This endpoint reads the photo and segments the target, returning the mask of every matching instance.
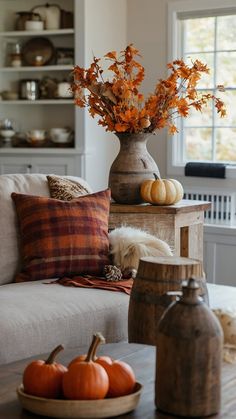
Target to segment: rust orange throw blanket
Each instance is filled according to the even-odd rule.
[[[101,277],[95,277],[87,275],[83,275],[77,276],[71,278],[67,277],[64,277],[49,283],[56,283],[65,286],[83,287],[88,288],[95,288],[107,290],[112,291],[123,292],[130,295],[133,282],[133,278],[116,281],[108,281]]]

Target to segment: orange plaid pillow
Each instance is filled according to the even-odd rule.
[[[16,276],[15,281],[18,282],[60,277],[65,275],[86,274],[98,275],[102,273],[104,267],[109,261],[108,221],[110,204],[110,189],[81,197],[68,202],[51,198],[12,193],[12,198],[15,204],[19,221],[23,266],[22,272]]]

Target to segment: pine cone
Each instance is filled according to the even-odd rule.
[[[104,275],[108,282],[109,281],[118,281],[122,280],[122,273],[120,269],[117,266],[113,265],[105,265],[104,270]]]

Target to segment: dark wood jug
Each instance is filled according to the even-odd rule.
[[[155,401],[157,408],[169,414],[191,418],[208,416],[218,413],[220,409],[221,385],[221,372],[223,337],[222,329],[217,318],[198,295],[199,287],[196,280],[191,278],[183,286],[183,294],[178,301],[172,303],[167,309],[160,320],[158,328],[158,346],[156,352],[156,372]]]
[[[200,288],[200,293],[207,304],[208,302],[208,295],[205,278],[203,278],[202,262],[196,260],[182,257],[164,256],[166,257],[145,257],[140,260],[137,276],[134,281],[130,297],[128,317],[128,338],[129,342],[148,344],[153,345],[157,345],[157,327],[160,319],[165,310],[175,298],[174,294],[182,289],[182,282],[192,276],[198,277]]]

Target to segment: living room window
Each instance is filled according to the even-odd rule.
[[[197,2],[190,0],[188,2],[184,1],[169,2],[169,61],[177,58],[181,58],[190,63],[196,59],[198,59],[207,64],[210,69],[210,74],[203,76],[198,84],[198,91],[214,94],[226,103],[227,113],[226,118],[220,118],[212,104],[207,106],[202,113],[192,110],[186,119],[182,118],[178,125],[179,132],[171,142],[171,161],[169,162],[170,172],[179,173],[172,168],[183,168],[187,162],[192,161],[215,163],[225,163],[231,167],[235,164],[234,173],[236,169],[236,7],[235,0],[226,0],[222,2],[215,0],[201,0]],[[224,85],[225,92],[217,90],[217,85]]]

